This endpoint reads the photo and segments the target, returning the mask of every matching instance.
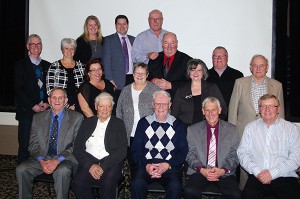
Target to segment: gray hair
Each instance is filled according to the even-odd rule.
[[[259,57],[265,60],[267,67],[268,65],[268,60],[265,56],[258,54],[257,54],[253,56],[250,62],[250,66],[251,64],[252,66],[254,59]]]
[[[51,97],[54,91],[59,90],[60,90],[64,93],[64,97],[67,98],[67,92],[64,88],[60,87],[56,87],[52,89],[49,94],[49,97]]]
[[[134,64],[133,69],[133,74],[137,68],[142,67],[140,68],[145,69],[147,74],[149,73],[148,66],[148,65],[142,62],[137,62],[139,63]]]
[[[163,14],[160,10],[156,9],[152,10],[149,14],[149,19],[151,14],[156,12],[160,14],[162,19],[163,19]]]
[[[202,108],[204,108],[207,102],[216,103],[219,109],[220,107],[221,109],[220,101],[215,97],[208,97],[204,99],[202,103]]]
[[[74,46],[74,50],[76,51],[77,45],[76,41],[74,39],[70,38],[63,38],[61,41],[61,50],[62,52],[64,48],[68,45],[73,45]]]
[[[155,91],[153,94],[153,102],[155,98],[159,95],[163,95],[167,97],[169,102],[171,102],[171,97],[169,93],[163,90],[158,90],[160,91]]]
[[[213,53],[216,49],[217,50],[221,49],[225,51],[226,55],[227,58],[228,56],[228,52],[226,48],[222,46],[217,46],[213,51]],[[213,54],[212,55],[213,57]]]
[[[113,107],[115,103],[114,104],[113,96],[110,94],[106,92],[103,92],[99,94],[95,99],[95,105],[97,106],[100,99],[110,99]]]
[[[192,59],[187,62],[187,77],[190,78],[190,72],[192,69],[196,69],[198,65],[201,65],[203,74],[202,79],[205,80],[207,79],[209,75],[208,74],[208,69],[205,63],[205,62],[200,59]]]
[[[280,101],[279,100],[275,95],[271,94],[266,94],[260,97],[258,103],[260,107],[262,102],[262,101],[270,99],[275,99],[278,107],[279,105],[280,107]]]
[[[39,35],[35,34],[32,34],[28,36],[26,44],[28,45],[29,44],[31,39],[33,38],[37,38],[41,41],[39,42],[42,43],[41,37]]]

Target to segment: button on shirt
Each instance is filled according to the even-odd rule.
[[[237,151],[238,156],[242,167],[246,169],[251,174],[257,176],[261,171],[266,169],[269,170],[273,180],[279,177],[297,177],[295,170],[299,167],[300,159],[300,131],[298,127],[292,123],[280,118],[278,118],[275,123],[269,126],[269,129],[261,118],[256,120],[246,126],[240,145]]]
[[[109,155],[105,148],[105,144],[104,142],[106,129],[110,119],[109,117],[106,121],[102,122],[98,119],[97,125],[94,131],[91,136],[86,142],[86,151],[95,157],[100,160]]]

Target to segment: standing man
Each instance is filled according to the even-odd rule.
[[[78,164],[72,153],[73,151],[73,143],[83,119],[83,117],[80,113],[64,108],[68,100],[66,92],[63,88],[54,88],[50,93],[48,100],[51,107],[49,110],[34,115],[32,125],[30,137],[30,144],[29,148],[30,154],[30,158],[26,161],[22,163],[17,167],[16,172],[19,189],[19,199],[31,199],[32,195],[33,181],[34,177],[43,173],[52,174],[54,179],[54,185],[57,196],[60,199],[67,199],[68,197],[70,182],[72,178],[72,173],[75,173]]]
[[[209,74],[207,81],[209,81],[215,83],[219,88],[226,103],[226,106],[229,107],[230,98],[231,96],[234,85],[236,79],[243,77],[243,73],[239,71],[228,66],[228,54],[227,50],[223,47],[219,46],[214,49],[212,56],[213,69],[212,67],[209,71],[208,70]]]
[[[202,197],[202,193],[206,186],[213,184],[219,187],[222,193],[222,198],[233,199],[239,199],[241,196],[235,174],[236,169],[239,163],[236,151],[239,143],[239,137],[234,125],[219,119],[219,115],[221,112],[220,101],[214,97],[207,97],[202,104],[202,110],[206,120],[195,124],[189,127],[188,126],[187,138],[189,147],[189,151],[186,159],[189,166],[187,174],[190,175],[186,183],[184,191],[184,199],[200,198]]]
[[[111,199],[116,198],[116,188],[122,173],[123,161],[126,157],[127,149],[127,135],[124,123],[122,120],[112,115],[113,106],[114,104],[112,96],[105,92],[103,92],[97,96],[95,100],[95,108],[97,111],[97,116],[95,116],[85,119],[79,131],[75,141],[74,154],[79,164],[78,171],[74,177],[73,182],[73,191],[78,199],[88,199],[93,198],[92,190],[92,186],[100,186],[100,199]]]
[[[162,45],[163,51],[159,53],[158,57],[154,60],[150,60],[148,64],[149,68],[149,74],[148,79],[158,86],[160,89],[165,90],[169,92],[173,98],[178,86],[183,82],[187,80],[186,74],[187,72],[187,62],[192,58],[188,55],[182,52],[178,51],[178,41],[176,36],[173,32],[169,32],[163,35]]]
[[[237,153],[242,167],[249,173],[249,177],[243,191],[243,198],[247,199],[260,198],[270,195],[276,196],[276,198],[283,199],[287,198],[292,199],[300,199],[300,188],[296,171],[300,164],[300,133],[299,128],[290,122],[278,117],[281,106],[278,99],[275,95],[267,94],[259,98],[259,111],[261,118],[249,123],[245,128],[243,136],[239,147]]]
[[[18,155],[18,164],[28,159],[30,155],[28,149],[29,145],[30,133],[33,115],[35,113],[45,111],[48,107],[47,101],[46,82],[46,77],[47,73],[50,63],[46,61],[41,59],[40,55],[42,52],[42,41],[39,35],[35,34],[32,34],[28,37],[26,47],[28,51],[28,56],[23,60],[17,61],[15,65],[15,87],[17,108],[16,113],[16,118],[19,122],[18,129],[18,140],[19,144]]]
[[[165,91],[156,91],[153,95],[153,102],[154,114],[141,118],[137,126],[135,136],[131,146],[132,154],[136,169],[131,185],[131,197],[134,199],[146,199],[149,184],[153,182],[159,182],[166,189],[166,198],[181,199],[182,191],[182,167],[188,151],[188,147],[186,137],[186,128],[184,123],[168,113],[171,105],[171,96]]]
[[[110,80],[115,87],[116,91],[115,101],[117,102],[119,95],[124,86],[129,84],[133,82],[133,77],[132,73],[133,65],[131,54],[132,49],[132,45],[135,39],[132,35],[127,35],[128,28],[129,26],[129,22],[128,18],[124,15],[118,15],[115,19],[115,27],[117,32],[104,38],[105,40],[103,47],[103,61],[105,76],[106,79]]]
[[[150,27],[151,28],[144,31],[137,35],[136,39],[133,45],[132,54],[132,58],[134,63],[141,62],[143,62],[147,64],[149,60],[153,60],[157,58],[158,57],[158,53],[162,51],[161,40],[162,42],[163,35],[168,32],[162,28],[163,20],[163,16],[162,12],[156,9],[152,10],[149,14],[148,21]]]

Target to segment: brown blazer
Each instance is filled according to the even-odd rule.
[[[253,106],[251,94],[251,84],[252,76],[248,76],[246,77],[240,78],[236,80],[234,86],[230,101],[229,108],[228,121],[236,126],[241,139],[245,127],[248,123],[260,118],[260,115],[256,113],[255,109]],[[267,77],[267,93],[275,95],[279,99],[280,105],[280,110],[279,117],[284,118],[285,113],[284,112],[284,104],[283,95],[282,84],[276,80]]]

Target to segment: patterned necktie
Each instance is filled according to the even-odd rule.
[[[216,165],[216,138],[214,132],[215,128],[211,128],[211,133],[212,133],[209,146],[208,162],[207,165],[209,167],[215,167]]]
[[[48,155],[52,157],[56,155],[57,155],[57,147],[58,131],[58,117],[56,114],[53,120],[52,127],[53,128],[51,128],[49,144]]]
[[[38,65],[35,65],[34,70],[35,68],[35,74],[39,88],[40,88],[39,93],[40,102],[42,102],[44,98],[43,82],[42,79],[43,76],[42,67]]]
[[[169,70],[169,65],[170,57],[167,57],[167,58],[164,68],[164,77],[166,78],[167,75]]]
[[[124,55],[125,69],[126,75],[129,71],[129,58],[127,44],[125,38],[126,37],[122,37],[122,42],[123,40],[122,45]]]

